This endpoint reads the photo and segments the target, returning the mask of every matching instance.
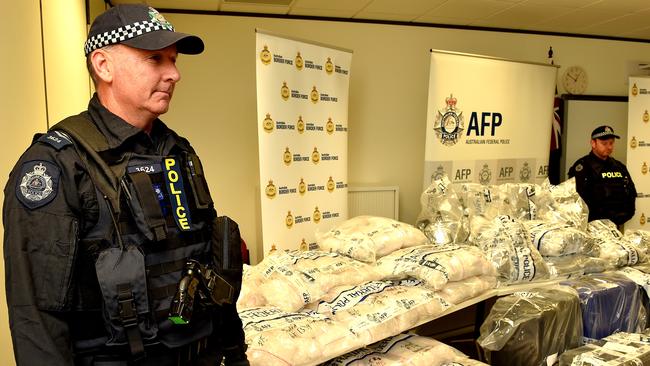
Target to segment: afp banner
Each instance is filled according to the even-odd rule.
[[[637,229],[650,230],[648,219],[650,212],[650,178],[648,172],[648,167],[650,163],[650,77],[630,77],[629,82],[627,136],[627,166],[637,191],[636,207],[635,216],[625,224],[625,229]]]
[[[550,136],[557,66],[505,60],[482,56],[432,50],[431,55],[426,136],[424,178],[423,187],[428,187],[430,182],[446,174],[453,183],[476,182],[484,185],[521,182],[540,182],[547,178]]]
[[[265,254],[274,249],[297,249],[306,250],[315,247],[315,234],[317,230],[325,231],[347,218],[347,164],[348,98],[351,58],[352,52],[309,42],[286,38],[258,31],[256,41],[257,106],[263,247]]]

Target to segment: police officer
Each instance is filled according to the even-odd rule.
[[[110,8],[93,22],[85,46],[88,68],[97,91],[84,112],[66,119],[51,128],[47,134],[38,135],[11,172],[5,191],[3,214],[5,232],[4,249],[8,310],[15,357],[18,365],[218,365],[224,360],[227,365],[247,365],[242,325],[235,308],[237,274],[242,264],[229,261],[228,268],[222,268],[231,250],[240,251],[217,240],[216,225],[218,221],[198,157],[188,142],[166,126],[158,117],[167,111],[180,74],[175,65],[178,53],[200,54],[205,46],[199,37],[178,32],[154,9],[142,4],[127,4]],[[213,293],[210,286],[216,277],[221,288]],[[227,273],[231,284],[212,274]],[[193,285],[188,287],[179,286],[181,277]]]
[[[589,207],[589,221],[599,219],[609,219],[618,225],[622,225],[634,215],[636,192],[635,186],[625,165],[610,156],[613,151],[615,139],[619,138],[610,126],[603,125],[594,129],[591,135],[591,153],[577,160],[570,169],[568,175],[576,178],[576,189]]]

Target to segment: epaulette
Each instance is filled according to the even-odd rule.
[[[54,130],[40,136],[36,141],[46,143],[54,147],[57,151],[69,145],[72,145],[72,141],[70,137],[65,133],[60,131]]]

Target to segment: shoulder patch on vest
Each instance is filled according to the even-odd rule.
[[[577,172],[579,172],[583,170],[583,165],[580,163],[576,165],[575,170]]]
[[[49,132],[41,136],[37,141],[46,143],[52,146],[57,150],[60,150],[65,147],[72,144],[72,140],[68,135],[63,132],[59,131],[49,131]]]
[[[20,173],[20,177],[16,182],[16,195],[19,201],[29,209],[35,209],[44,206],[49,203],[56,197],[60,175],[60,168],[56,165],[50,162],[42,160],[36,160],[23,163]]]

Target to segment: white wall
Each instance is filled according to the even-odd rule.
[[[259,50],[255,50],[255,28],[347,48],[354,51],[351,70],[349,117],[349,179],[351,185],[396,185],[400,187],[400,220],[413,224],[419,212],[425,139],[429,52],[430,48],[487,55],[525,61],[546,62],[549,45],[554,47],[556,64],[563,65],[558,74],[562,76],[565,66],[581,65],[588,71],[590,82],[586,94],[626,95],[627,61],[649,59],[650,44],[537,35],[354,23],[224,16],[204,15],[164,14],[181,31],[199,34],[206,42],[206,51],[200,56],[182,56],[179,62],[184,78],[177,89],[171,111],[164,118],[170,125],[188,137],[202,157],[219,213],[229,215],[239,222],[245,239],[251,247],[253,258],[261,258],[261,231],[259,219],[255,76],[255,63]],[[503,96],[517,104],[517,95]]]

